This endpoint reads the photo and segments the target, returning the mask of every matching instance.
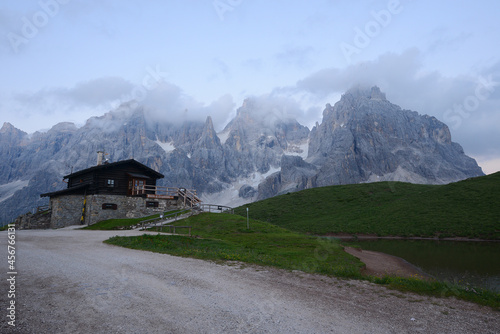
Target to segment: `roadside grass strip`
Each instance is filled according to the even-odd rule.
[[[89,225],[81,229],[94,230],[113,230],[130,229],[137,225],[142,221],[151,219],[155,219],[160,217],[160,213],[145,217],[136,218],[114,219],[110,219],[99,222],[95,224]],[[183,210],[175,210],[173,211],[168,211],[168,214],[171,215]]]
[[[182,226],[191,225],[193,229],[193,238],[175,235],[145,235],[133,237],[114,237],[105,241],[107,243],[135,249],[140,249],[180,256],[192,257],[201,259],[217,261],[238,261],[266,266],[273,266],[278,268],[345,277],[359,276],[363,265],[358,259],[344,252],[342,247],[338,242],[305,235],[289,231],[271,224],[252,220],[250,224],[250,229],[246,229],[246,219],[237,215],[204,213],[179,221],[177,225]],[[170,232],[166,227],[160,232]]]
[[[225,214],[203,213],[169,225],[192,226],[194,236],[167,235],[162,233],[171,231],[166,227],[157,234],[145,234],[140,236],[126,237],[115,236],[103,242],[110,244],[130,248],[218,262],[231,261],[260,265],[344,278],[365,280],[401,291],[413,292],[421,295],[441,297],[453,297],[491,307],[500,311],[500,294],[482,289],[461,286],[456,284],[431,280],[424,280],[419,277],[406,278],[387,276],[381,278],[361,275],[361,269],[365,266],[360,260],[344,251],[342,245],[336,240],[315,237],[290,231],[272,224],[250,219],[248,230],[246,218],[236,215]],[[157,231],[153,227],[150,231]]]
[[[491,307],[500,312],[500,294],[484,289],[471,287],[467,286],[463,286],[453,283],[434,280],[423,280],[417,277],[415,278],[406,278],[390,276],[378,277],[370,276],[364,278],[374,283],[388,286],[389,288],[405,292],[412,292],[417,294],[444,298],[445,297],[454,297],[459,299],[476,303],[482,305]]]

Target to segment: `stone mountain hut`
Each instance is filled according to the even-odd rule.
[[[97,166],[75,172],[63,177],[67,182],[67,188],[59,191],[41,194],[41,197],[50,197],[51,217],[50,227],[57,228],[71,225],[86,224],[90,225],[103,220],[118,218],[134,218],[146,216],[176,208],[189,206],[193,207],[200,203],[195,191],[178,188],[160,187],[156,185],[157,180],[163,178],[162,174],[133,159],[125,160],[112,163],[103,162],[103,152],[98,152]]]

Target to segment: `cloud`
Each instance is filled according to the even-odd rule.
[[[16,100],[22,104],[42,106],[49,105],[54,101],[67,105],[79,105],[96,106],[108,103],[121,98],[129,94],[134,85],[124,79],[117,77],[104,77],[78,83],[72,88],[55,88],[43,89],[34,93],[22,93],[16,95]]]
[[[297,82],[296,86],[298,90],[304,90],[320,96],[326,96],[334,92],[344,91],[356,85],[369,85],[378,84],[380,87],[387,83],[398,83],[410,77],[415,78],[418,71],[421,65],[420,54],[417,49],[412,49],[400,54],[389,53],[379,57],[376,61],[370,62],[364,62],[351,65],[343,69],[335,68],[331,68],[320,70]]]
[[[162,82],[153,89],[145,92],[144,101],[139,101],[144,105],[154,110],[162,110],[175,113],[182,111],[187,108],[198,108],[198,103],[194,101],[191,97],[184,94],[181,88],[173,84],[166,82]]]
[[[12,113],[7,120],[15,124],[21,124],[24,130],[29,132],[51,128],[54,124],[54,120],[69,121],[83,125],[88,118],[99,116],[124,106],[125,109],[135,109],[141,105],[153,120],[176,123],[186,121],[205,121],[207,116],[211,115],[215,126],[221,128],[228,120],[228,116],[235,111],[235,104],[231,95],[226,94],[208,104],[202,103],[186,93],[177,85],[161,80],[147,80],[141,85],[135,85],[121,77],[104,77],[78,83],[70,88],[51,87],[34,92],[17,93],[13,98],[3,100],[3,109],[9,109]],[[15,117],[11,115],[21,115],[21,117]]]
[[[216,131],[220,131],[230,120],[234,116],[234,112],[236,105],[231,95],[227,94],[217,99],[207,106],[203,108],[205,114],[211,116],[215,127]]]
[[[474,156],[491,157],[500,156],[500,132],[497,128],[500,123],[500,61],[485,66],[477,72],[448,77],[437,71],[424,70],[425,55],[414,48],[401,53],[386,53],[371,61],[356,63],[344,68],[328,68],[317,71],[297,81],[295,85],[276,88],[267,94],[252,97],[259,106],[263,116],[271,120],[275,118],[293,118],[310,127],[317,121],[321,121],[321,115],[326,103],[334,104],[346,90],[355,85],[378,85],[390,101],[407,109],[434,116],[443,121],[450,127],[453,139],[464,147],[466,153]],[[32,93],[17,94],[14,100],[4,99],[2,109],[9,110],[9,114],[19,114],[18,120],[32,118],[31,127],[23,125],[25,132],[53,125],[54,119],[82,123],[91,116],[99,116],[115,108],[120,104],[134,99],[157,120],[176,122],[191,120],[204,121],[208,115],[212,116],[216,129],[221,129],[235,113],[236,105],[231,95],[224,95],[207,104],[199,101],[184,92],[179,86],[160,80],[153,82],[147,80],[147,86],[135,85],[125,79],[117,77],[103,77],[79,83],[70,88],[48,88]],[[253,59],[246,65],[258,67],[262,65],[262,60]],[[222,62],[220,69],[224,73],[224,67]]]
[[[72,89],[65,91],[62,95],[78,103],[93,105],[98,105],[122,98],[124,96],[130,92],[133,88],[133,84],[119,77],[105,77],[79,83]]]
[[[115,77],[103,77],[87,81],[83,81],[70,88],[52,87],[33,92],[14,93],[6,102],[3,108],[7,108],[10,112],[8,119],[14,124],[18,124],[23,130],[31,132],[52,127],[56,121],[69,121],[78,124],[83,124],[89,117],[101,115],[122,103],[130,99],[130,93],[134,85],[123,78]]]
[[[249,96],[248,101],[251,106],[251,112],[253,118],[261,120],[270,127],[278,120],[296,120],[300,123],[307,126],[310,125],[305,121],[312,118],[310,114],[311,110],[302,106],[299,100],[293,96],[285,94],[281,91],[277,90],[274,92],[257,96]],[[317,119],[316,114],[313,118]]]
[[[140,104],[144,106],[147,112],[156,120],[167,122],[175,123],[187,121],[204,121],[207,116],[211,116],[214,122],[214,126],[220,128],[227,122],[228,116],[234,111],[235,105],[231,95],[227,94],[215,100],[208,105],[198,101],[183,92],[181,88],[171,83],[161,82],[155,89],[148,91],[144,99]]]
[[[362,62],[343,68],[329,68],[318,71],[298,81],[295,86],[281,89],[282,92],[286,91],[295,93],[306,92],[320,100],[337,93],[342,93],[351,87],[357,85],[378,85],[386,95],[389,101],[399,105],[403,108],[434,116],[447,124],[452,132],[453,140],[458,142],[464,146],[466,153],[473,155],[484,155],[493,152],[500,156],[500,149],[496,143],[500,142],[500,134],[497,129],[500,122],[500,62],[484,68],[477,73],[459,75],[452,77],[446,76],[437,71],[425,71],[423,65],[424,56],[418,49],[410,49],[400,54],[388,53],[380,56],[374,61]]]

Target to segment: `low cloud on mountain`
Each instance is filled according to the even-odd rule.
[[[434,116],[447,124],[452,131],[453,139],[463,144],[466,152],[475,156],[482,156],[486,157],[500,154],[500,149],[494,143],[500,142],[500,134],[497,130],[497,126],[500,122],[500,61],[475,73],[469,73],[453,77],[445,75],[437,71],[427,72],[422,69],[426,56],[416,49],[411,49],[401,54],[389,53],[382,55],[376,60],[354,64],[342,69],[336,68],[322,69],[298,81],[295,86],[282,89],[290,94],[306,92],[319,99],[331,96],[335,93],[341,93],[354,85],[377,85],[385,92],[390,100],[406,109],[411,109],[420,113]]]
[[[485,66],[474,73],[467,73],[457,76],[449,76],[437,71],[424,71],[426,54],[414,48],[401,53],[386,53],[374,60],[356,63],[344,68],[331,67],[319,70],[288,86],[277,87],[267,94],[248,96],[261,106],[258,110],[262,112],[262,116],[272,122],[274,118],[294,118],[310,128],[317,122],[321,122],[322,112],[326,103],[334,104],[347,89],[357,85],[371,86],[376,85],[387,94],[387,98],[404,108],[434,116],[449,125],[454,140],[462,143],[466,152],[485,161],[492,157],[500,155],[500,149],[494,144],[500,142],[500,134],[497,130],[500,118],[500,62]],[[24,124],[13,124],[29,132],[50,127],[58,121],[71,121],[81,125],[84,120],[92,116],[99,116],[131,100],[144,107],[148,114],[158,120],[177,122],[192,120],[203,121],[210,115],[218,132],[232,118],[243,101],[235,101],[231,94],[215,97],[213,101],[199,101],[174,83],[167,82],[160,78],[150,78],[136,85],[121,77],[103,77],[77,83],[71,88],[48,87],[36,92],[25,92],[16,96],[14,101],[4,100],[4,106],[28,119]]]

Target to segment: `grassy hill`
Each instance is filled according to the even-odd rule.
[[[321,187],[283,195],[246,205],[235,209],[235,213],[246,217],[246,206],[251,218],[272,223],[294,231],[318,235],[347,234],[371,234],[381,236],[462,237],[492,239],[500,239],[500,172],[491,175],[469,179],[446,185],[420,185],[396,182],[387,182]]]

